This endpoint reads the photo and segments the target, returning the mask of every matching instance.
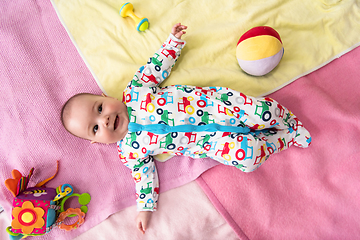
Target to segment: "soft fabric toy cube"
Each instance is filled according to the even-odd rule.
[[[29,180],[33,173],[34,168],[31,169],[28,176],[23,176],[18,170],[14,169],[12,172],[12,178],[6,179],[5,181],[5,185],[14,196],[12,212],[12,224],[5,230],[8,232],[10,240],[17,240],[31,236],[37,236],[42,235],[48,232],[53,228],[58,226],[59,228],[67,231],[75,229],[84,223],[85,214],[88,210],[87,205],[91,199],[90,195],[86,193],[81,194],[73,193],[73,187],[68,184],[61,185],[55,189],[43,187],[47,182],[54,178],[58,170],[58,166],[59,162],[57,162],[57,169],[55,175],[40,182],[34,187],[27,187]],[[66,200],[73,196],[78,197],[78,201],[81,206],[80,208],[68,208],[65,212],[64,205]],[[78,219],[73,224],[69,225],[65,224],[64,220],[68,217],[73,217],[77,215]]]
[[[50,231],[56,219],[56,211],[60,208],[53,200],[57,194],[55,188],[48,188],[32,187],[27,189],[14,198],[13,203],[11,231],[16,234],[28,235],[33,236],[42,235]]]

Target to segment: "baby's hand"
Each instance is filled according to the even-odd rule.
[[[149,224],[150,218],[151,220],[152,212],[150,211],[140,211],[136,219],[136,223],[138,230],[142,232],[144,234]]]
[[[176,37],[176,38],[181,39],[181,36],[186,33],[184,30],[187,29],[187,26],[180,24],[182,23],[178,23],[176,24],[172,27],[171,33]]]

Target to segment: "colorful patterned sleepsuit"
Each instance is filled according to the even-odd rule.
[[[127,107],[130,121],[126,137],[118,143],[119,156],[123,163],[132,170],[132,175],[136,183],[137,205],[139,211],[152,211],[156,209],[159,188],[157,172],[155,167],[153,155],[165,153],[173,155],[181,155],[204,158],[209,157],[227,165],[233,166],[244,172],[249,172],[255,170],[272,154],[286,149],[292,145],[303,147],[309,146],[311,139],[309,132],[305,129],[299,120],[286,108],[270,98],[254,98],[233,90],[221,87],[198,87],[178,85],[165,87],[158,86],[168,76],[178,57],[185,42],[171,35],[167,40],[148,62],[137,71],[133,79],[128,85],[123,94],[123,100]]]

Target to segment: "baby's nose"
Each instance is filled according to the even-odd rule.
[[[109,116],[104,116],[102,120],[105,127],[107,127],[109,124]]]

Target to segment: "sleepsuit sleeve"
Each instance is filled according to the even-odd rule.
[[[182,49],[186,43],[185,41],[176,38],[174,35],[170,34],[168,38],[162,45],[160,49],[148,60],[147,64],[139,68],[139,69],[135,74],[132,80],[127,87],[129,88],[134,87],[155,87],[162,83],[170,74],[172,68],[180,55]]]
[[[146,154],[146,156],[140,158],[134,153],[128,151],[124,151],[127,146],[124,146],[124,140],[120,140],[118,144],[118,151],[119,157],[123,164],[131,170],[131,174],[135,183],[136,196],[137,208],[138,211],[155,211],[157,208],[157,203],[159,192],[159,187],[158,176],[156,166],[154,162],[154,158],[150,155]]]
[[[156,168],[153,157],[149,155],[145,158],[134,162],[129,162],[129,166],[131,169],[132,176],[135,182],[136,193],[137,209],[139,211],[155,211],[157,208],[157,203],[159,191],[158,177]]]

